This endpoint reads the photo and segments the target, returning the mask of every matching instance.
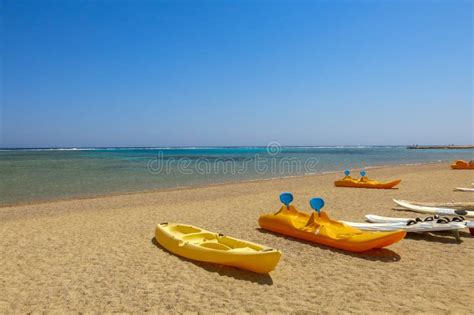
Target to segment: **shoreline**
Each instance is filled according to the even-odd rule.
[[[216,183],[199,184],[187,186],[168,188],[156,188],[137,191],[121,192],[113,192],[95,195],[73,196],[69,197],[55,198],[44,200],[40,200],[22,201],[10,203],[0,204],[0,211],[5,208],[24,206],[40,205],[67,201],[88,200],[100,199],[117,196],[123,196],[147,194],[162,192],[167,192],[191,190],[203,188],[250,183],[266,182],[276,180],[295,178],[300,178],[313,177],[331,174],[341,173],[345,170],[337,170],[335,171],[325,171],[318,173],[309,173],[300,175],[280,176],[268,178],[249,179],[239,180],[232,180],[224,182]],[[402,164],[390,164],[364,167],[367,170],[373,170],[409,166],[433,165],[446,163],[446,161],[436,161],[434,162],[406,163]]]

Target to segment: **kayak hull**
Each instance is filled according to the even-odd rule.
[[[230,266],[259,273],[267,273],[273,270],[279,262],[281,256],[281,252],[275,249],[269,248],[262,245],[207,231],[193,226],[173,223],[163,223],[156,226],[155,234],[156,239],[160,245],[169,251],[177,255],[193,260],[217,264]]]
[[[400,184],[401,180],[396,180],[389,182],[379,182],[375,181],[361,182],[357,180],[343,180],[345,179],[341,180],[335,181],[335,186],[338,187],[349,187],[356,188],[387,189],[391,189]]]
[[[308,223],[313,216],[299,212],[288,213],[283,207],[277,214],[270,214],[262,215],[259,219],[259,225],[264,229],[272,232],[323,245],[353,252],[361,252],[373,249],[382,248],[399,241],[405,237],[406,231],[382,232],[365,232],[345,225],[340,222],[331,220],[322,222],[320,226],[314,229],[308,228]],[[320,232],[323,228],[330,232],[324,235]]]
[[[455,170],[474,170],[474,164],[470,165],[464,166],[452,165],[451,164],[451,168]]]

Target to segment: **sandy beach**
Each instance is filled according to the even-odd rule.
[[[229,313],[338,313],[342,312],[413,313],[472,313],[474,296],[474,239],[466,230],[461,233],[462,243],[458,244],[450,234],[413,235],[386,249],[354,254],[286,238],[259,230],[257,220],[260,214],[277,211],[280,206],[278,195],[285,190],[293,192],[297,208],[309,212],[308,199],[319,196],[326,200],[325,210],[334,218],[362,222],[365,214],[371,213],[389,216],[417,216],[413,213],[396,211],[392,198],[430,202],[473,201],[473,194],[453,191],[453,187],[471,187],[474,177],[473,171],[453,171],[445,164],[388,167],[368,171],[369,177],[380,180],[403,179],[399,189],[379,190],[336,188],[332,183],[343,174],[330,174],[240,183],[167,191],[162,191],[14,206],[0,208],[0,242],[1,254],[0,283],[0,313],[51,312],[80,312]],[[159,222],[181,222],[277,248],[284,253],[276,269],[268,275],[260,275],[232,268],[184,260],[162,249],[154,240],[154,228]]]

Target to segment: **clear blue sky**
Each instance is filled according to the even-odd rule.
[[[2,35],[1,52],[2,64],[1,147],[82,146],[262,145],[272,140],[289,145],[373,144],[467,144],[473,142],[472,43],[473,1],[109,1],[33,1],[1,0]]]

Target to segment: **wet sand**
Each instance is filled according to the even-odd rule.
[[[404,240],[385,249],[355,254],[279,236],[259,230],[257,220],[260,214],[277,211],[280,206],[278,198],[281,191],[293,191],[297,208],[309,212],[308,200],[318,195],[326,200],[325,210],[335,219],[363,221],[363,215],[369,213],[390,216],[418,216],[414,213],[395,211],[392,198],[431,202],[474,202],[474,193],[453,192],[453,187],[470,187],[474,179],[474,171],[452,171],[446,163],[438,164],[394,167],[368,170],[369,177],[380,180],[403,179],[398,190],[377,190],[337,188],[332,184],[342,174],[330,174],[213,186],[180,190],[119,195],[89,199],[80,199],[0,208],[0,246],[1,252],[0,285],[0,313],[29,312],[136,312],[175,313],[191,312],[308,313],[372,312],[385,313],[472,313],[474,296],[474,239],[466,230],[461,233],[462,243],[458,244],[450,234],[410,235]],[[189,261],[163,250],[154,240],[155,225],[160,222],[181,222],[277,248],[284,253],[276,269],[268,275],[255,274],[233,268]]]

